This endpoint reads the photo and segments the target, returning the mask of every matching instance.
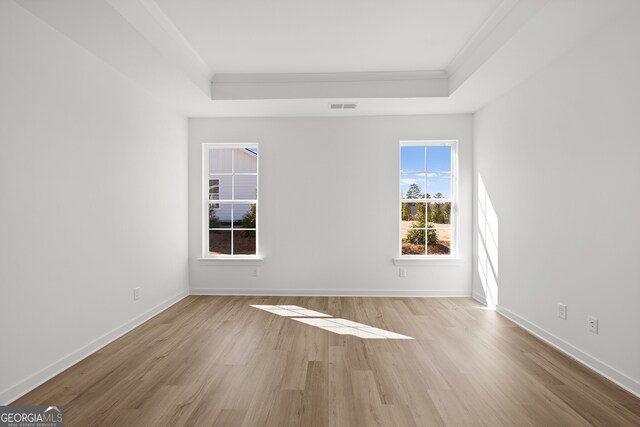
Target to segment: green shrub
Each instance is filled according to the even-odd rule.
[[[432,229],[428,229],[430,230],[427,230],[427,243],[430,244],[437,244],[438,242],[438,240],[436,230]]]
[[[427,214],[424,208],[424,204],[418,204],[418,211],[415,217],[412,229],[407,232],[407,242],[417,245],[423,245],[426,243],[432,245],[438,244],[438,237],[435,230],[424,230],[427,226]],[[433,227],[433,224],[429,224],[429,227]]]
[[[425,230],[421,229],[412,229],[407,232],[407,237],[406,241],[413,244],[424,245],[425,243]]]
[[[403,203],[402,206],[402,210],[401,214],[402,218],[402,221],[409,221],[411,218],[411,209],[412,203]]]
[[[431,204],[429,209],[428,216],[428,221],[431,222],[441,224],[449,224],[450,222],[451,202],[442,202],[440,203],[435,203]]]
[[[256,205],[252,204],[250,210],[243,216],[242,221],[242,228],[256,228]],[[243,237],[255,237],[255,230],[248,230],[243,233]]]
[[[209,205],[209,228],[218,228],[220,227],[220,223],[219,219],[216,214],[214,207],[214,205]]]
[[[416,213],[412,227],[407,233],[407,242],[414,244],[423,245],[426,243],[430,244],[434,244],[438,243],[436,230],[424,230],[427,226],[425,207],[425,204],[418,204],[418,212]],[[433,224],[429,224],[429,228],[433,226]]]

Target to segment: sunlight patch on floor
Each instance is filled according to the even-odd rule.
[[[367,339],[396,339],[411,340],[414,338],[400,334],[341,318],[334,318],[329,315],[293,305],[251,305],[251,307],[257,308],[284,317],[290,317],[299,322],[341,335],[349,335]]]
[[[332,316],[322,313],[318,312],[301,307],[293,305],[251,305],[252,307],[260,309],[280,316],[287,317],[330,317]]]
[[[361,338],[378,339],[413,339],[413,338],[392,332],[340,318],[321,319],[307,318],[294,318],[293,320],[300,322],[342,335],[353,335]]]

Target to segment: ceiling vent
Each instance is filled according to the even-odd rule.
[[[357,104],[355,103],[329,103],[329,108],[333,110],[350,109],[352,110],[357,108]]]

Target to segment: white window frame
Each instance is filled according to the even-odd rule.
[[[209,149],[258,149],[259,143],[202,143],[202,149],[202,248],[202,259],[207,260],[228,260],[251,259],[262,259],[259,255],[259,236],[260,232],[259,219],[259,172],[260,162],[258,154],[255,173],[235,172],[234,155],[234,151],[232,151],[231,165],[231,172],[227,173],[216,173],[216,175],[225,176],[256,176],[256,199],[237,200],[233,200],[235,189],[232,183],[232,194],[230,200],[220,198],[216,201],[209,200]],[[256,204],[256,255],[237,254],[211,255],[209,251],[209,204],[213,202],[219,206],[223,203],[235,205],[242,204]],[[233,228],[229,230],[232,234],[232,253],[233,251]]]
[[[399,155],[398,162],[398,184],[399,202],[397,212],[398,236],[397,235],[398,249],[398,258],[395,260],[454,260],[459,259],[458,240],[458,140],[404,140],[400,141],[398,151]],[[451,246],[449,255],[402,255],[402,202],[451,202]],[[409,146],[451,146],[451,197],[443,199],[404,199],[401,182],[402,172],[402,147]],[[425,157],[425,171],[415,171],[418,172],[426,172],[427,165]],[[427,192],[426,186],[424,190],[425,196]]]

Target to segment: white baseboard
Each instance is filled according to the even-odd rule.
[[[359,296],[374,297],[467,297],[471,296],[470,290],[386,290],[324,289],[320,290],[316,289],[250,289],[228,288],[190,288],[190,295],[213,295],[260,296],[349,296],[357,297]]]
[[[0,392],[0,405],[8,405],[20,397],[67,369],[89,356],[133,329],[157,315],[189,295],[188,291],[186,290],[157,305],[126,323],[78,349],[18,383]]]
[[[518,325],[530,333],[567,355],[633,394],[640,397],[640,382],[620,372],[614,368],[577,348],[560,338],[530,322],[504,307],[499,305],[495,308],[497,312]]]
[[[480,294],[476,292],[472,292],[471,294],[471,298],[486,306],[487,304],[485,296]]]

